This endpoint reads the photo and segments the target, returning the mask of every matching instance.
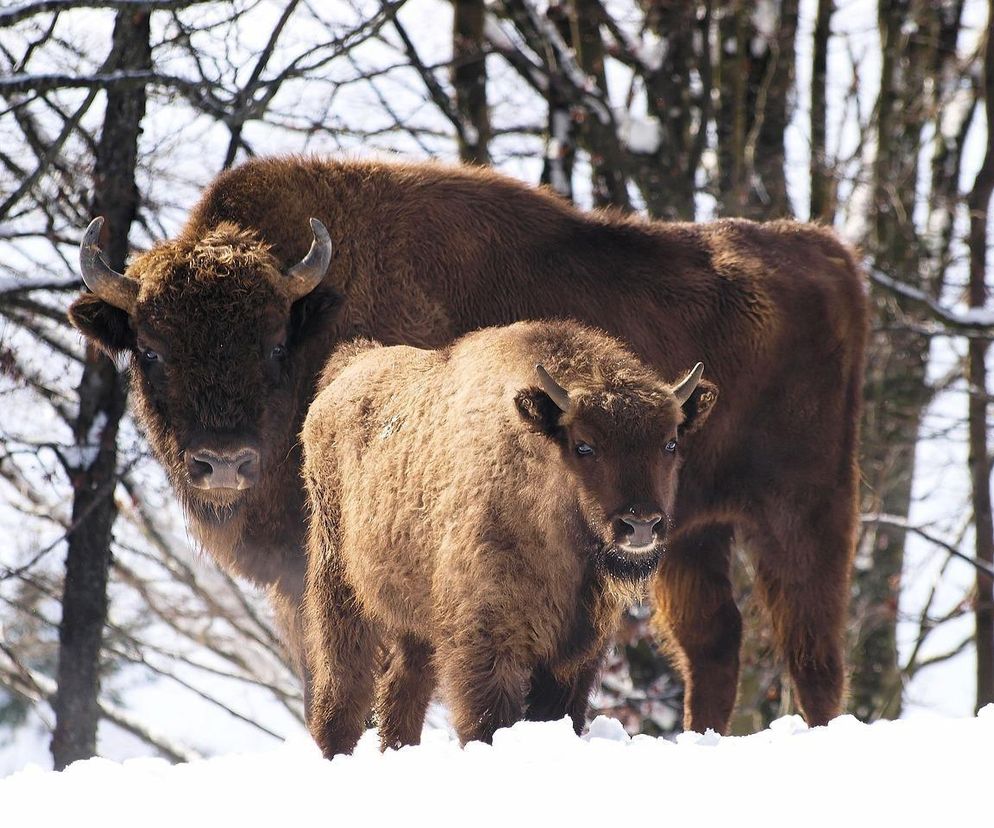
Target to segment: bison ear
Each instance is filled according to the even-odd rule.
[[[690,434],[698,430],[707,419],[718,396],[718,387],[709,381],[702,379],[686,401],[682,405],[684,416],[684,421],[679,428],[679,434]]]
[[[130,325],[127,312],[105,302],[94,294],[88,293],[76,299],[71,305],[68,311],[68,316],[71,323],[113,360],[122,351],[134,348],[136,344],[134,333]]]
[[[344,301],[344,296],[332,288],[322,284],[294,303],[291,310],[290,337],[291,343],[298,343],[309,337],[315,331],[326,327],[335,319]]]
[[[560,430],[560,417],[563,412],[545,391],[536,387],[531,387],[520,390],[514,397],[514,402],[516,409],[530,431],[552,437],[556,437]]]

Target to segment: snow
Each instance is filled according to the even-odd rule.
[[[642,41],[635,46],[633,50],[640,61],[649,72],[657,72],[662,66],[668,53],[669,41],[660,38],[649,30],[642,35]]]
[[[463,749],[444,731],[427,729],[422,746],[379,754],[374,731],[367,731],[354,755],[325,762],[309,739],[293,739],[268,752],[235,754],[173,766],[159,759],[135,759],[117,763],[98,758],[76,763],[60,774],[31,767],[0,782],[5,824],[43,827],[99,821],[102,828],[140,824],[147,828],[180,824],[259,826],[323,823],[334,825],[355,817],[363,824],[500,825],[593,824],[664,819],[666,824],[794,824],[835,827],[841,824],[932,825],[983,822],[990,764],[982,760],[994,741],[994,704],[972,719],[923,718],[865,725],[846,715],[823,727],[810,729],[796,716],[780,719],[763,732],[745,737],[684,733],[674,742],[644,736],[628,737],[617,720],[596,718],[583,738],[576,737],[567,721],[518,724],[495,735],[493,747],[474,742]]]
[[[103,412],[98,412],[88,431],[84,443],[61,446],[60,452],[70,466],[75,469],[84,470],[90,469],[96,461],[100,452],[102,436],[107,423],[107,415]]]
[[[472,123],[465,121],[461,124],[464,141],[470,146],[475,146],[479,144],[480,140],[480,132]]]
[[[661,142],[661,126],[658,119],[652,116],[634,117],[624,110],[618,110],[617,115],[619,137],[625,146],[634,153],[651,155],[657,151]]]
[[[571,183],[566,173],[563,163],[564,154],[568,148],[569,142],[570,117],[568,112],[558,109],[552,112],[552,133],[549,140],[546,152],[546,157],[549,162],[550,176],[550,184],[555,191],[561,195],[569,197],[571,190]]]
[[[771,0],[760,0],[754,7],[752,21],[757,33],[756,37],[752,38],[750,45],[752,55],[760,56],[775,40],[777,33],[779,21],[779,15],[775,3]]]
[[[994,327],[994,308],[968,308],[956,313],[955,318],[963,325],[970,325],[984,327]]]
[[[487,40],[497,48],[503,50],[510,52],[515,50],[515,44],[505,32],[496,18],[493,14],[488,12],[485,17],[484,24],[484,35]]]

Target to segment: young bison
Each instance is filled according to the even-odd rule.
[[[664,554],[663,540],[672,523],[682,436],[702,425],[717,395],[698,364],[677,386],[669,386],[615,340],[574,323],[559,321],[487,329],[468,335],[443,351],[356,344],[333,356],[303,427],[304,475],[312,512],[304,609],[313,690],[309,727],[326,758],[353,750],[371,706],[380,641],[395,644],[377,703],[383,748],[417,743],[437,674],[462,741],[490,740],[495,731],[522,718],[530,688],[540,688],[528,717],[544,719],[570,715],[579,732],[598,663],[625,606],[638,596]],[[572,689],[556,699],[546,691],[551,684]]]

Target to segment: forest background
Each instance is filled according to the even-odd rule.
[[[991,522],[988,352],[994,313],[986,307],[994,162],[989,126],[994,120],[993,3],[980,0],[568,0],[333,0],[29,0],[0,8],[0,775],[31,761],[61,765],[85,755],[160,755],[176,760],[268,743],[303,730],[301,695],[259,594],[221,572],[194,548],[169,488],[126,408],[126,371],[86,347],[64,318],[67,305],[82,288],[75,261],[80,234],[94,214],[108,217],[110,266],[123,271],[128,255],[176,232],[201,191],[216,173],[251,156],[286,152],[414,158],[489,165],[529,182],[545,184],[584,208],[608,207],[668,220],[793,217],[832,225],[864,258],[873,310],[863,421],[861,528],[849,619],[850,711],[866,722],[929,710],[962,716],[994,699],[994,530]],[[680,722],[681,687],[648,636],[644,606],[631,611],[594,699],[594,711],[619,717],[631,732],[672,733]],[[753,732],[794,707],[751,587],[750,560],[740,553],[734,573],[747,624],[735,732]]]

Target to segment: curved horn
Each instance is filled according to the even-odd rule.
[[[541,364],[536,364],[535,369],[541,385],[543,389],[558,407],[564,412],[570,411],[571,403],[568,392],[554,380]]]
[[[133,311],[137,299],[138,284],[124,275],[113,270],[103,260],[99,245],[99,236],[104,221],[103,217],[96,217],[89,225],[81,241],[79,259],[82,278],[87,288],[105,302],[129,313]]]
[[[306,257],[288,271],[288,276],[290,280],[290,292],[293,300],[299,299],[311,292],[322,281],[331,260],[333,247],[329,233],[323,224],[315,218],[309,219],[314,239]]]
[[[685,377],[673,388],[673,392],[681,406],[687,401],[699,383],[704,371],[704,367],[702,362],[698,362]]]

